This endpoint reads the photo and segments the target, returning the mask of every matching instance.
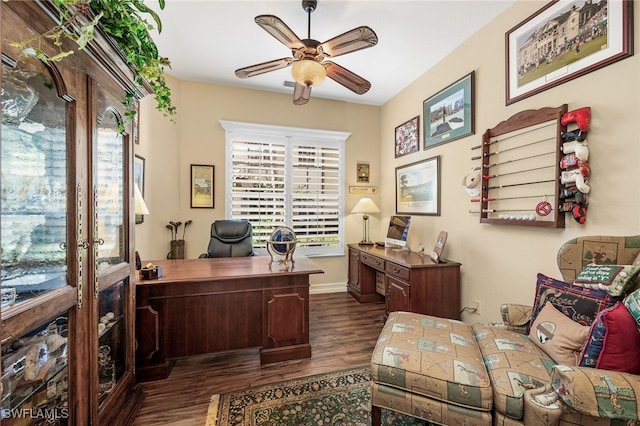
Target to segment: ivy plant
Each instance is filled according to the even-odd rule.
[[[162,32],[162,23],[158,14],[144,4],[144,0],[54,0],[60,12],[59,24],[50,29],[46,32],[12,44],[28,55],[36,57],[43,61],[59,61],[75,52],[71,50],[63,50],[63,38],[73,40],[81,51],[93,39],[95,28],[99,25],[117,44],[133,71],[136,84],[141,86],[146,80],[153,90],[158,110],[173,118],[176,113],[176,107],[172,104],[171,93],[164,76],[164,69],[171,66],[169,59],[160,56],[157,47],[150,34],[151,29],[157,28],[158,32]],[[135,115],[135,95],[128,92],[123,103],[126,107],[125,118],[130,121]],[[42,40],[51,40],[59,50],[55,55],[47,56],[41,48]],[[165,6],[165,0],[157,0],[162,11]],[[146,17],[150,17],[154,24],[147,21]]]

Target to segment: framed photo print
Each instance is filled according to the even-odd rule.
[[[402,166],[396,167],[396,212],[399,214],[422,215],[440,215],[440,188],[439,155],[422,161]]]
[[[624,0],[604,0],[596,1],[574,0],[552,1],[507,32],[505,36],[506,50],[506,104],[508,105],[603,67],[632,55],[632,18],[632,1]]]
[[[416,116],[395,128],[395,158],[419,151],[420,148],[419,143],[420,116]]]
[[[134,184],[138,186],[141,194],[144,198],[145,170],[145,158],[144,158],[136,154],[134,156],[133,170],[133,174]],[[144,222],[144,215],[135,214],[135,223],[140,224]]]
[[[470,135],[474,134],[474,88],[475,70],[468,74],[433,96],[425,100],[423,104],[424,128],[424,148],[426,149]]]
[[[214,165],[201,165],[191,164],[191,208],[214,208]]]

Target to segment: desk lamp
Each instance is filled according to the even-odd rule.
[[[369,227],[368,220],[369,218],[368,213],[379,213],[380,209],[376,205],[369,197],[362,197],[355,206],[350,213],[363,213],[363,240],[358,244],[363,245],[374,245],[369,239]]]

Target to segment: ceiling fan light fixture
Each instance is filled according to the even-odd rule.
[[[310,59],[304,59],[293,62],[292,67],[292,76],[297,83],[308,87],[318,86],[323,82],[326,77],[326,68],[320,63]]]

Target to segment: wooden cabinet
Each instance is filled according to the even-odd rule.
[[[61,49],[76,52],[60,61],[44,62],[22,54],[9,43],[42,33],[53,26],[58,15],[51,1],[0,2],[2,47],[2,156],[3,172],[1,213],[2,271],[1,343],[2,347],[2,424],[33,424],[33,413],[47,417],[37,422],[52,425],[123,425],[131,422],[142,399],[141,387],[135,385],[134,366],[133,212],[132,192],[133,128],[124,119],[123,101],[127,92],[142,96],[142,92],[134,85],[131,71],[111,42],[98,30],[95,39],[83,51],[63,40],[61,48],[45,43],[40,47],[46,54],[53,55]]]
[[[376,290],[376,284],[383,276],[385,289],[384,296],[387,313],[401,310],[455,319],[460,319],[460,263],[448,260],[435,263],[427,256],[412,252],[372,246],[360,246],[352,243],[349,247],[349,274],[348,292],[361,303],[383,300]],[[359,287],[352,285],[355,280],[351,275],[357,271]],[[352,262],[359,262],[357,267]]]

